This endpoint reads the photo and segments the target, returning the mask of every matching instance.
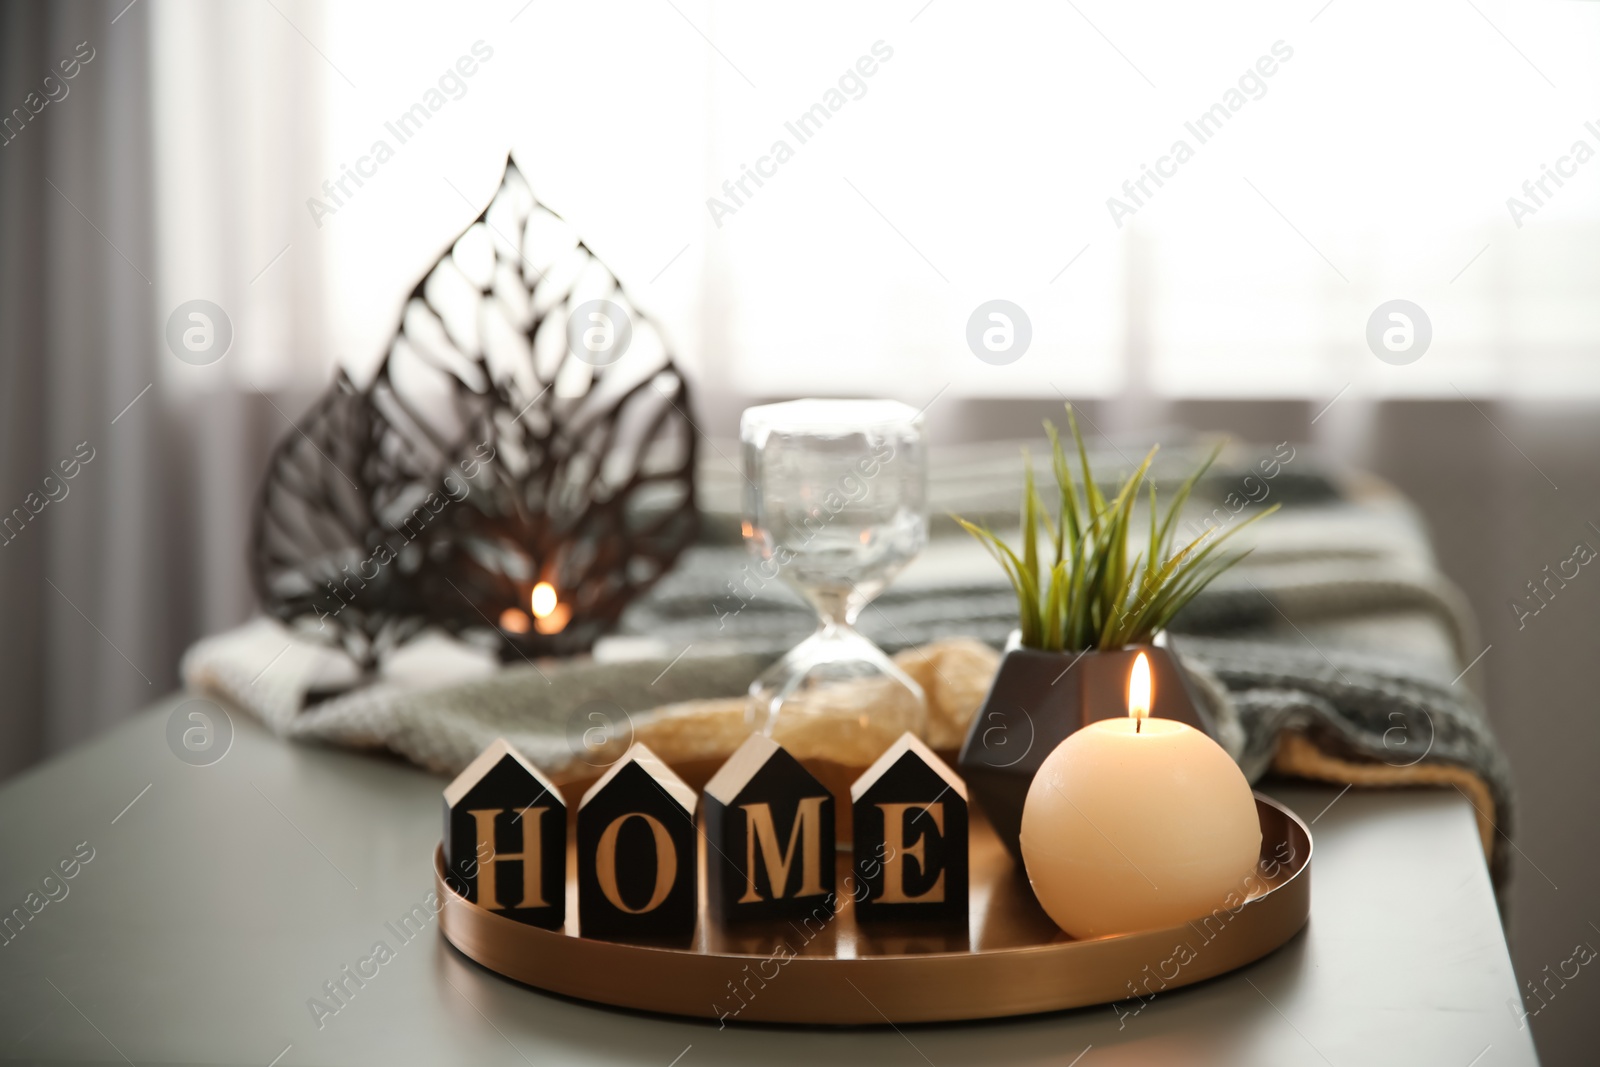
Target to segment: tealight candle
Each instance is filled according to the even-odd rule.
[[[1021,850],[1032,887],[1044,911],[1065,931],[1079,939],[1179,925],[1224,905],[1232,894],[1243,900],[1245,880],[1257,864],[1262,834],[1251,788],[1232,758],[1205,734],[1179,721],[1149,717],[1151,688],[1148,660],[1140,653],[1130,675],[1128,717],[1095,721],[1072,733],[1047,757],[1030,786],[1021,823]]]

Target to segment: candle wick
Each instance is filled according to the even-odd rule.
[[[1136,717],[1136,734],[1142,733],[1142,717]]]

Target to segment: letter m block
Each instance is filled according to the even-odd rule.
[[[834,899],[836,860],[835,801],[829,790],[786,751],[766,736],[753,735],[731,756],[706,785],[701,802],[708,847],[708,894],[712,913],[725,922],[793,918],[813,915],[818,909],[831,910]]]

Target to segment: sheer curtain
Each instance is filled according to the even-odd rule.
[[[328,174],[336,176],[477,40],[495,54],[318,234],[336,349],[356,364],[377,358],[409,281],[493,186],[502,149],[515,146],[540,195],[580,226],[646,307],[658,314],[706,388],[709,431],[726,433],[743,398],[808,393],[889,393],[920,404],[944,390],[951,397],[1299,398],[1351,408],[1380,397],[1550,398],[1600,394],[1600,308],[1588,297],[1600,275],[1594,248],[1600,216],[1600,116],[1599,11],[1590,5],[1426,4],[1381,13],[1358,4],[1236,4],[1223,11],[1179,5],[811,5],[803,12],[705,0],[699,3],[481,7],[462,13],[415,5],[330,8],[323,43],[352,81],[324,80]],[[1012,300],[1029,316],[1032,341],[1023,357],[1002,367],[976,359],[965,341],[969,315],[989,299]],[[1432,339],[1421,358],[1401,366],[1380,361],[1365,340],[1369,316],[1396,298],[1421,307]]]
[[[1107,395],[1134,388],[1167,397],[1319,398],[1408,396],[1545,397],[1600,393],[1600,307],[1590,298],[1600,277],[1600,110],[1600,10],[1591,5],[1427,4],[1388,7],[1261,4],[1233,5],[913,5],[891,17],[850,7],[791,22],[747,6],[719,8],[717,84],[711,191],[791,132],[784,124],[823,98],[876,39],[894,54],[747,202],[707,235],[719,268],[715,289],[731,320],[723,356],[750,392],[878,388],[923,401],[948,384],[951,395]],[[974,359],[963,338],[966,318],[981,301],[1011,299],[1033,318],[1033,345],[1016,363],[996,368]],[[1393,298],[1420,305],[1433,327],[1430,349],[1410,366],[1380,362],[1364,340],[1369,315]]]
[[[34,5],[10,2],[0,9],[0,89],[9,111],[0,165],[0,495],[6,521],[0,558],[0,677],[7,679],[0,723],[0,775],[27,765],[41,753],[89,735],[170,688],[176,635],[166,626],[149,624],[181,610],[183,586],[173,581],[170,496],[160,471],[184,460],[161,420],[162,398],[149,388],[156,371],[155,228],[151,221],[150,66],[148,12],[132,11],[113,23],[114,10],[99,4]]]
[[[320,258],[287,228],[312,167],[323,72],[293,24],[315,25],[307,4],[122,3],[5,4],[0,12],[4,105],[19,105],[0,151],[0,490],[10,525],[0,548],[0,674],[7,682],[0,722],[0,776],[91,735],[174,688],[178,655],[194,636],[237,623],[253,609],[243,564],[250,507],[265,453],[330,365],[320,319]],[[203,366],[179,360],[163,340],[169,314],[191,298],[214,301],[233,324],[233,345],[220,360]],[[79,57],[77,72],[62,84],[60,60]]]
[[[185,584],[182,623],[186,639],[237,624],[254,609],[244,565],[250,514],[266,452],[330,376],[338,352],[325,333],[326,260],[305,223],[304,195],[323,177],[318,118],[338,80],[314,51],[321,10],[313,3],[216,4],[195,0],[170,0],[151,6],[150,21],[153,199],[158,251],[154,295],[161,326],[177,307],[197,298],[215,302],[232,323],[232,347],[214,362],[196,366],[162,350],[153,390],[169,432],[185,435],[182,474],[170,481],[186,550],[180,571]]]

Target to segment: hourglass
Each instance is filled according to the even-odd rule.
[[[763,560],[763,573],[777,572],[813,606],[820,626],[750,685],[746,719],[783,746],[834,792],[839,842],[850,841],[850,783],[906,730],[923,735],[927,706],[922,689],[854,626],[862,610],[923,547],[927,538],[925,457],[921,413],[891,401],[810,399],[748,408],[740,421],[746,483],[744,532],[748,547]]]

